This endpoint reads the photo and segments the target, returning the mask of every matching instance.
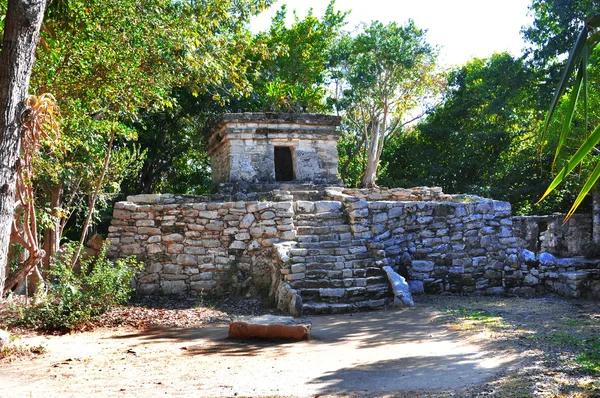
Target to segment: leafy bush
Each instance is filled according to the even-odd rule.
[[[97,319],[110,308],[127,300],[133,290],[132,280],[139,266],[134,257],[112,261],[106,259],[106,244],[97,257],[80,258],[80,271],[76,272],[70,266],[75,250],[75,245],[67,246],[61,257],[56,259],[47,273],[49,286],[46,293],[38,295],[32,305],[21,308],[21,315],[23,322],[28,326],[48,330],[71,330],[80,328],[86,324]]]

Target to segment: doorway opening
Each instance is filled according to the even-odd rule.
[[[293,159],[291,147],[282,147],[274,146],[274,154],[275,176],[276,181],[294,181],[294,174]]]

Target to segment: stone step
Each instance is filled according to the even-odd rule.
[[[324,220],[294,220],[294,224],[298,227],[320,227],[341,228],[350,232],[351,226],[343,220],[335,219],[326,219]]]
[[[347,238],[351,237],[350,232],[350,227],[343,225],[336,225],[334,226],[298,226],[296,230],[297,235],[323,235],[335,233],[339,234],[343,233],[348,234],[343,237],[347,239]]]
[[[392,303],[392,299],[391,298],[386,298],[371,300],[365,300],[352,303],[328,303],[315,301],[313,302],[308,302],[303,304],[303,310],[304,314],[311,315],[325,314],[348,313],[362,311],[381,309]]]
[[[316,300],[326,302],[348,302],[359,301],[368,298],[378,298],[387,296],[392,293],[385,277],[383,281],[378,278],[373,278],[365,283],[365,280],[360,281],[361,286],[352,286],[352,279],[341,280],[325,279],[313,279],[307,278],[304,283],[302,288],[297,288],[298,292],[304,300],[312,301]],[[327,275],[319,273],[322,277]],[[349,286],[343,286],[347,283]]]

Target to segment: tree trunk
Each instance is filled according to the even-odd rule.
[[[48,228],[44,230],[43,248],[46,254],[43,260],[43,265],[44,269],[49,269],[50,267],[51,260],[58,251],[59,249],[61,233],[61,218],[56,217],[53,222],[53,228]],[[53,213],[55,208],[59,208],[62,203],[62,184],[58,184],[49,188],[50,200],[50,207]]]
[[[593,225],[592,229],[593,241],[596,244],[600,244],[600,192],[592,192],[593,204],[593,210],[592,214],[593,220]]]
[[[378,121],[372,124],[372,129],[371,136],[369,141],[367,164],[366,170],[361,180],[360,188],[370,188],[377,187],[376,183],[377,173],[379,162],[378,156],[378,151],[380,143],[379,140],[383,138],[380,133],[379,123]]]
[[[8,0],[7,14],[5,19],[3,43],[0,55],[0,292],[4,291],[8,253],[15,200],[15,186],[17,171],[19,164],[20,130],[20,117],[28,90],[31,71],[34,62],[36,49],[39,39],[39,33],[48,0]]]

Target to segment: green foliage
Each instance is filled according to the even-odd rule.
[[[138,118],[131,125],[138,133],[138,138],[134,146],[138,146],[143,152],[142,166],[134,177],[126,179],[122,187],[123,194],[160,193],[203,194],[210,190],[210,174],[209,161],[204,144],[204,135],[210,128],[214,120],[224,112],[224,108],[212,99],[211,95],[202,95],[194,96],[189,89],[175,89],[172,96],[178,104],[172,108],[164,110],[140,110]]]
[[[249,53],[248,57],[255,66],[250,72],[253,92],[245,105],[247,110],[295,112],[323,112],[328,109],[325,99],[329,75],[329,52],[345,24],[344,20],[347,14],[334,10],[334,0],[331,0],[323,16],[318,19],[310,10],[307,16],[301,21],[296,14],[293,24],[288,28],[285,23],[287,12],[285,5],[278,11],[273,19],[269,31],[257,34],[253,39],[254,47],[259,48],[263,46],[268,49],[268,53],[256,54]]]
[[[404,25],[399,25],[394,22],[384,25],[376,20],[367,26],[363,25],[357,35],[344,35],[338,41],[331,54],[331,65],[336,91],[331,101],[335,109],[342,114],[344,119],[342,131],[348,136],[342,140],[343,156],[340,171],[344,180],[349,182],[357,179],[350,172],[358,169],[365,161],[364,176],[360,184],[367,186],[374,184],[381,154],[386,143],[393,136],[402,132],[410,111],[418,105],[425,106],[427,97],[433,96],[440,83],[435,72],[437,50],[427,43],[425,30],[418,29],[411,19]]]
[[[202,95],[217,104],[224,92],[229,96],[246,96],[251,89],[247,76],[251,64],[245,57],[252,37],[246,27],[248,19],[271,4],[272,0],[205,0],[185,2],[175,2],[168,0],[125,0],[116,2],[105,0],[58,0],[51,2],[42,28],[40,44],[31,80],[31,89],[35,94],[52,93],[58,100],[62,115],[61,131],[63,140],[59,154],[42,150],[36,165],[37,177],[35,183],[37,212],[42,229],[62,232],[66,222],[70,219],[64,231],[72,238],[78,237],[81,229],[77,216],[87,213],[90,192],[94,191],[103,167],[111,134],[115,133],[115,144],[112,150],[108,172],[102,181],[94,215],[96,223],[119,190],[123,180],[137,177],[152,143],[132,144],[148,120],[145,116],[154,112],[169,112],[178,117],[180,106],[173,94],[174,90],[183,87],[192,95]],[[182,190],[182,180],[189,176],[191,184],[206,177],[205,154],[194,145],[177,155],[168,154],[166,170],[175,165],[181,170],[178,190]],[[163,167],[152,188],[171,190],[164,187],[165,172]],[[155,136],[154,141],[160,140],[161,132],[153,128]],[[252,48],[258,55],[263,48]],[[183,159],[186,155],[191,158],[189,163]]]
[[[132,280],[139,265],[133,257],[111,261],[106,258],[107,244],[97,257],[80,258],[80,272],[72,270],[70,264],[76,248],[69,244],[61,255],[52,265],[51,269],[47,271],[49,283],[47,294],[39,293],[34,304],[22,308],[22,321],[26,326],[47,330],[71,330],[80,328],[89,322],[96,320],[111,307],[126,301],[133,290]]]
[[[600,39],[600,16],[596,16],[587,20],[579,35],[567,60],[561,81],[557,88],[554,98],[551,103],[544,128],[540,136],[542,146],[546,144],[553,117],[559,107],[560,102],[567,88],[572,85],[572,89],[569,95],[567,106],[555,153],[554,160],[558,159],[563,150],[568,138],[574,133],[571,128],[571,124],[577,112],[577,106],[580,95],[583,101],[583,131],[585,135],[576,145],[577,149],[560,169],[542,196],[541,201],[556,189],[579,166],[583,165],[591,156],[596,157],[596,147],[600,142],[600,124],[588,135],[588,121],[589,117],[588,110],[588,65],[598,63],[597,55],[593,56]],[[600,164],[595,158],[593,171],[587,173],[588,177],[567,215],[566,220],[572,215],[594,186],[600,177]],[[575,80],[571,82],[572,74],[576,75]]]

